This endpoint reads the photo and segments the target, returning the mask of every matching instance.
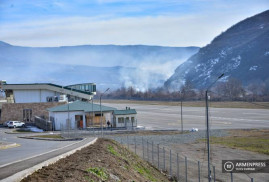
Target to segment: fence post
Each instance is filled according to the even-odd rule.
[[[163,146],[163,157],[164,169],[165,171],[165,148]]]
[[[170,176],[172,176],[172,159],[171,148],[170,151]]]
[[[152,140],[152,163],[154,166],[154,144]]]
[[[127,136],[127,142],[128,148],[129,150],[129,145],[128,134]]]
[[[216,182],[215,171],[215,166],[213,166],[213,170],[214,178],[214,182]]]
[[[198,182],[200,182],[200,161],[198,161]]]
[[[179,161],[178,152],[177,155],[177,181],[179,181]]]
[[[137,154],[136,149],[137,148],[136,141],[136,137],[134,136],[135,148],[135,154]]]
[[[233,182],[233,173],[231,171],[231,182]]]
[[[142,145],[143,155],[143,159],[145,159],[144,154],[144,145],[143,136],[142,138]]]
[[[157,149],[158,161],[158,169],[160,169],[159,156],[159,144],[157,144]]]
[[[147,142],[147,159],[149,162],[149,150],[148,139]]]
[[[188,175],[186,174],[188,174],[187,161],[187,157],[185,155],[185,181],[187,182],[188,180],[187,179]]]

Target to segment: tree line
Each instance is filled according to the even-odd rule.
[[[250,101],[254,102],[269,101],[269,79],[265,80],[267,81],[255,80],[251,81],[247,86],[243,86],[240,80],[234,78],[230,78],[225,82],[219,82],[215,84],[215,86],[210,89],[210,99],[214,101]],[[132,87],[125,88],[125,87],[120,88],[114,91],[112,91],[103,96],[103,98],[110,99],[118,99],[141,100],[148,100],[171,101],[179,101],[182,99],[185,101],[197,101],[205,99],[205,89],[195,89],[190,80],[186,80],[185,84],[177,91],[170,91],[163,87],[155,89],[149,89],[145,92],[137,91]],[[98,98],[99,93],[97,93]]]

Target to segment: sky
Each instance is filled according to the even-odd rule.
[[[59,0],[0,0],[0,40],[15,45],[37,47],[48,47],[82,45],[104,45],[108,44],[123,45],[138,45],[181,46],[197,46],[201,47],[210,43],[214,37],[218,35],[236,23],[246,18],[262,12],[269,9],[269,0],[160,0]]]

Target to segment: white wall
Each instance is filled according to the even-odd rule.
[[[129,118],[129,124],[128,122],[129,126],[132,126],[131,119],[133,117],[134,117],[134,121],[135,120],[133,124],[133,126],[137,126],[137,122],[135,121],[137,121],[136,114],[133,114],[129,115],[117,115],[116,118],[116,127],[126,127],[126,118]],[[119,118],[122,117],[124,118],[124,122],[123,123],[119,123],[118,121],[118,117]]]
[[[66,127],[67,123],[66,124],[68,117],[68,112],[49,112],[49,116],[52,117],[54,117],[55,123],[55,130],[61,130],[61,125],[65,127]],[[71,128],[69,129],[77,129],[77,126],[75,122],[75,115],[83,115],[83,128],[86,128],[86,123],[85,112],[83,111],[79,111],[73,112],[69,112],[69,116],[71,124]],[[113,121],[113,117],[112,112],[105,112],[104,115],[106,119],[106,122],[107,122],[108,119],[111,123]],[[102,124],[106,125],[107,124],[105,123]]]
[[[109,119],[110,123],[113,121],[113,117],[112,112],[106,112],[105,111],[104,116],[106,120],[106,123]]]
[[[47,90],[13,90],[14,97],[15,99],[15,103],[34,103],[43,102],[47,102],[47,100],[46,100],[48,96],[58,96],[61,94],[56,92]]]
[[[65,127],[67,126],[67,122],[66,124],[68,117],[68,112],[49,112],[49,115],[53,117],[54,117],[55,121],[55,130],[61,130],[61,124],[64,128]],[[84,121],[83,123],[85,124],[85,113],[82,111],[79,111],[75,112],[69,112],[70,123],[71,123],[70,129],[77,129],[77,126],[75,122],[75,115],[83,115],[83,121]]]

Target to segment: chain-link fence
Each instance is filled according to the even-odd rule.
[[[109,138],[115,140],[124,145],[130,150],[145,160],[149,162],[160,170],[168,174],[170,178],[176,181],[185,182],[197,182],[208,181],[208,166],[206,161],[201,162],[187,157],[173,151],[169,148],[153,142],[143,138],[143,136],[115,136],[104,133],[104,138]],[[248,182],[253,182],[254,179],[243,173],[222,173],[222,166],[216,166],[210,165],[211,172],[210,176],[212,182],[240,182],[244,181]]]
[[[140,157],[147,161],[160,170],[168,174],[170,178],[175,181],[186,182],[201,182],[208,181],[208,166],[207,161],[199,161],[195,159],[185,156],[178,152],[173,151],[169,146],[172,144],[170,142],[166,145],[154,142],[149,140],[147,136],[136,135],[135,132],[131,132],[130,136],[127,131],[120,131],[112,130],[109,128],[104,127],[103,129],[99,128],[88,128],[87,130],[79,129],[69,129],[67,125],[61,125],[61,135],[66,138],[72,138],[95,137],[102,137],[112,139],[120,143]],[[210,165],[210,169],[211,171],[210,176],[212,182],[254,182],[253,175],[250,177],[243,173],[222,173],[222,165]],[[268,181],[268,179],[265,179],[261,181]]]

